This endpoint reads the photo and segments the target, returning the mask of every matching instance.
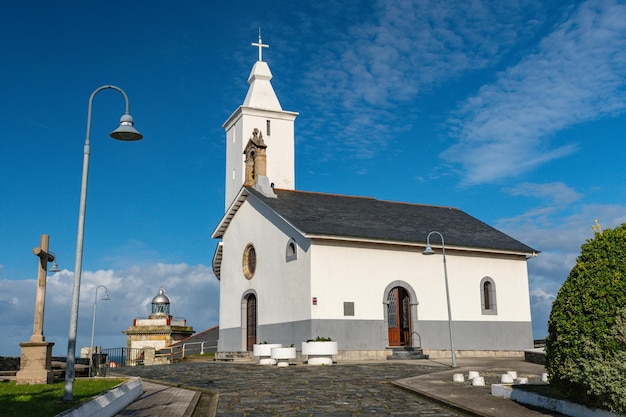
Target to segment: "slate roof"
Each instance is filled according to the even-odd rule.
[[[425,244],[428,233],[432,231],[439,231],[444,237],[446,246],[484,249],[534,255],[538,251],[511,237],[458,209],[449,207],[383,201],[372,198],[275,189],[277,198],[268,198],[250,187],[246,187],[247,191],[257,197],[295,227],[309,237],[324,236]],[[435,248],[441,244],[439,236],[433,235],[430,242]]]

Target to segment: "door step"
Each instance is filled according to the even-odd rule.
[[[385,349],[393,351],[391,355],[387,356],[387,360],[418,360],[429,359],[429,355],[425,355],[422,348],[403,346],[405,347],[388,347]]]
[[[231,351],[229,352],[223,351],[221,352],[216,352],[215,357],[215,361],[230,362],[252,362],[253,358],[251,352],[247,351]]]

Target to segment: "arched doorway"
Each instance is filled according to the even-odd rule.
[[[388,333],[389,346],[412,346],[411,337],[411,302],[409,292],[403,287],[396,286],[389,291],[387,297],[387,311]]]
[[[246,298],[246,348],[249,352],[253,350],[253,346],[256,342],[257,328],[257,300],[255,294],[249,294]]]

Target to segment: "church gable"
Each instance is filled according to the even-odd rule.
[[[218,279],[220,279],[226,241],[232,242],[234,238],[226,239],[227,232],[235,227],[239,234],[243,233],[243,240],[249,240],[250,236],[262,229],[262,235],[266,237],[273,232],[269,228],[276,231],[279,235],[285,238],[278,243],[274,243],[270,240],[265,239],[264,245],[279,253],[284,253],[287,260],[294,259],[298,249],[308,250],[311,241],[305,237],[304,233],[285,220],[280,214],[264,203],[264,199],[273,199],[273,197],[266,197],[253,187],[242,187],[237,197],[233,202],[212,234],[212,238],[225,240],[217,245],[212,264],[214,273]],[[250,208],[257,220],[250,223]],[[296,245],[290,252],[290,242]],[[234,241],[240,241],[237,236]]]

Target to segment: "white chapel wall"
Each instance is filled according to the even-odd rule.
[[[382,302],[384,289],[391,281],[405,281],[413,287],[418,299],[418,319],[433,321],[447,320],[447,307],[442,259],[441,255],[425,256],[421,254],[422,248],[385,245],[359,244],[355,246],[348,246],[339,242],[315,240],[311,251],[312,273],[311,295],[318,298],[318,306],[312,306],[312,318],[317,319],[384,319],[384,311]],[[448,277],[453,318],[459,321],[513,321],[530,322],[530,306],[525,258],[505,259],[495,257],[459,256],[447,250]],[[480,280],[489,275],[496,283],[497,315],[483,315],[481,305]],[[355,301],[355,316],[343,317],[343,301]]]

